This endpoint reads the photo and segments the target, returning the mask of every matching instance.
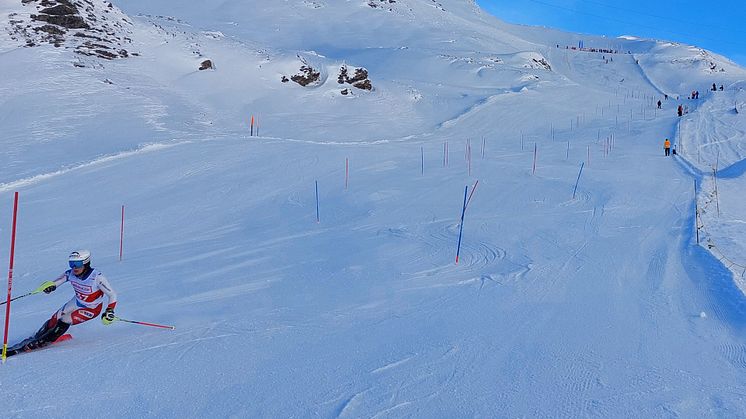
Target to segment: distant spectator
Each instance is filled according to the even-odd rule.
[[[724,90],[724,87],[721,83],[719,90],[722,91]]]
[[[668,96],[666,93],[664,96],[665,101],[666,100],[668,100]]]
[[[717,90],[716,85],[714,82],[712,85],[712,91],[716,91]]]
[[[698,90],[696,91],[695,92],[695,99],[699,99],[699,94]]]
[[[665,156],[670,156],[671,144],[668,138],[666,138],[664,142],[664,152]]]

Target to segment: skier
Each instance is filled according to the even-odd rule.
[[[662,103],[659,99],[657,102],[657,108],[660,109],[661,109]]]
[[[666,138],[664,142],[664,148],[665,156],[670,156],[671,144],[668,138]]]
[[[678,116],[681,117],[683,114],[683,109],[682,105],[679,105],[677,109]]]
[[[40,287],[44,293],[48,294],[56,290],[56,288],[66,282],[70,282],[76,295],[65,304],[47,320],[37,332],[32,336],[7,349],[7,356],[43,347],[52,343],[65,333],[70,326],[79,324],[94,318],[101,312],[103,305],[103,296],[106,295],[108,299],[108,304],[101,318],[104,325],[110,325],[116,318],[113,312],[117,302],[117,296],[104,275],[96,269],[91,267],[90,260],[91,255],[89,250],[79,250],[71,253],[69,257],[69,269],[54,280],[42,283]]]

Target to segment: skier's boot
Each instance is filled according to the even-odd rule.
[[[70,324],[56,319],[55,317],[52,317],[32,336],[7,349],[7,356],[11,356],[20,353],[44,347],[52,343],[65,333],[70,326]]]

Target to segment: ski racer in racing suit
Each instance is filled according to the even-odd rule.
[[[90,252],[86,250],[79,250],[71,253],[69,257],[69,264],[70,268],[54,280],[44,282],[39,288],[48,294],[64,283],[69,281],[75,292],[75,296],[52,315],[34,335],[9,348],[7,352],[8,356],[46,346],[52,343],[65,333],[71,325],[76,325],[92,319],[99,315],[103,307],[103,300],[104,294],[108,299],[108,303],[101,318],[104,325],[110,325],[116,318],[113,312],[117,302],[117,295],[104,275],[96,269],[90,266]]]

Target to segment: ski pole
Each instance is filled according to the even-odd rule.
[[[7,301],[0,302],[0,306],[1,305],[7,304],[9,301],[11,302],[16,300],[22,298],[39,293],[43,290],[38,289],[23,295],[15,297]]]
[[[51,281],[47,281],[38,288],[32,291],[22,295],[13,298],[9,300],[11,302],[16,300],[22,298],[36,294],[43,292],[44,289],[50,285],[51,285]],[[5,302],[0,302],[0,306],[8,303],[8,301],[3,301]]]
[[[175,326],[157,324],[144,322],[129,320],[118,317],[115,316],[114,320],[130,323],[136,324],[153,327],[168,329],[174,330]]]

